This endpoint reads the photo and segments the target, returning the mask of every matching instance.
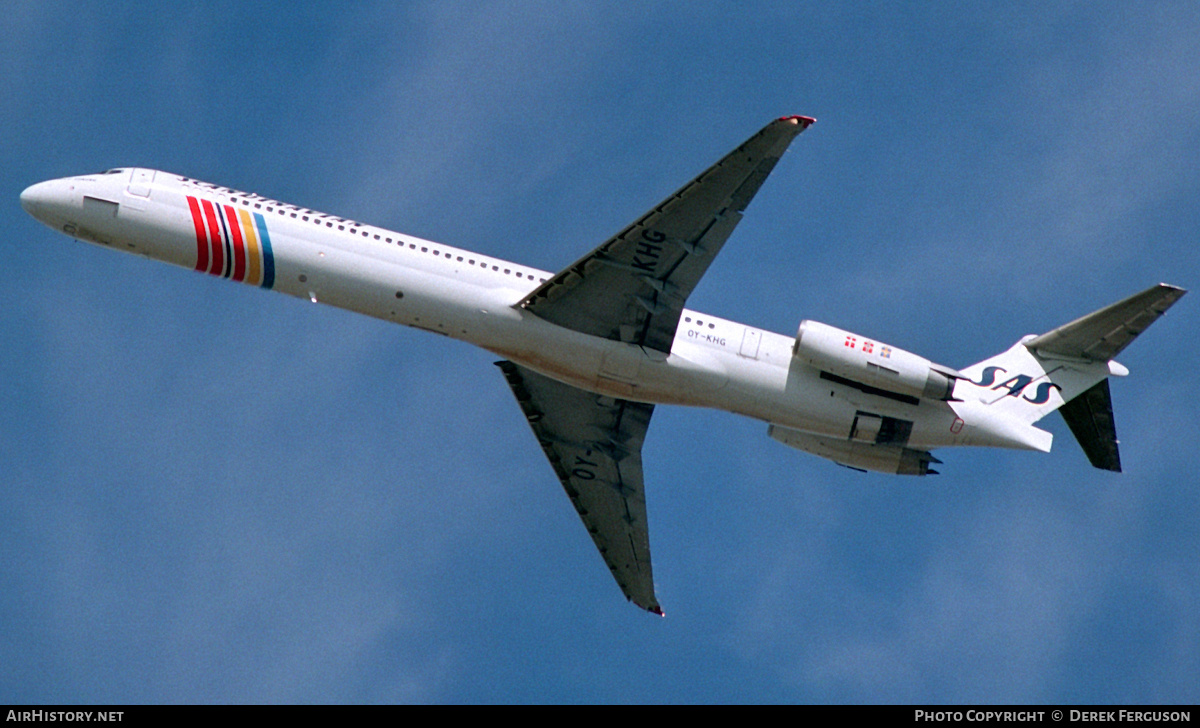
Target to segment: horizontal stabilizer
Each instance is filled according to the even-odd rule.
[[[1027,348],[1040,356],[1059,356],[1100,361],[1111,360],[1187,292],[1183,288],[1165,284],[1159,284],[1148,289],[1025,342]]]
[[[1108,380],[1104,379],[1058,409],[1093,466],[1097,468],[1121,473],[1120,460],[1111,398]]]

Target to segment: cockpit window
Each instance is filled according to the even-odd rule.
[[[121,173],[126,170],[119,168],[114,169],[110,169],[99,174],[108,175]]]

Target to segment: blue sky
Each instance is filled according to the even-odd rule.
[[[68,240],[23,214],[16,196],[33,181],[129,165],[156,167],[551,270],[569,264],[780,114],[817,116],[775,171],[688,305],[783,333],[810,317],[961,367],[1162,280],[1193,289],[1200,256],[1200,11],[1194,3],[1020,4],[643,4],[539,3],[172,4],[15,2],[0,18],[0,227],[0,289],[0,573],[0,702],[1198,702],[1200,693],[1200,591],[1194,355],[1198,305],[1189,295],[1120,357],[1133,374],[1112,384],[1125,474],[1092,470],[1057,414],[1043,422],[1057,439],[1050,455],[982,450],[940,451],[942,476],[917,480],[853,472],[770,441],[764,424],[717,412],[658,407],[644,451],[656,579],[666,620],[628,606],[605,569],[488,356],[460,343]]]

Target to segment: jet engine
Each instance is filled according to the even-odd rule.
[[[833,461],[838,464],[858,470],[867,470],[891,474],[924,476],[939,473],[929,467],[931,463],[941,462],[929,452],[896,445],[882,445],[853,440],[844,440],[811,434],[776,425],[770,425],[768,431],[769,436],[786,445]]]
[[[803,362],[828,373],[890,392],[921,398],[954,401],[953,395],[955,380],[966,377],[954,369],[936,364],[920,356],[838,328],[810,320],[803,320],[800,325],[793,349],[793,356]]]

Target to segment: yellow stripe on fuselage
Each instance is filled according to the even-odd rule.
[[[245,244],[248,265],[244,281],[256,285],[261,284],[261,265],[259,247],[253,221],[247,211],[243,209],[238,209]]]

